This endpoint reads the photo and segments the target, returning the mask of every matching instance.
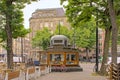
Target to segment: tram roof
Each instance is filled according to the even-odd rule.
[[[70,48],[72,49],[66,48],[60,49],[56,49],[50,48],[52,49],[49,49],[41,51],[42,50],[32,51],[34,52],[43,53],[52,52],[56,53],[55,52],[59,53],[60,52],[64,52],[69,53],[67,52],[72,53],[72,52],[75,53],[79,53],[79,50],[78,49]]]
[[[56,49],[50,48],[52,49],[48,49],[43,52],[57,52],[57,53],[61,52],[72,53],[72,52],[75,53],[79,53],[79,50],[77,49],[70,48],[72,49],[66,48],[60,49]]]
[[[55,35],[51,37],[51,40],[68,40],[68,38],[66,36],[62,35]]]

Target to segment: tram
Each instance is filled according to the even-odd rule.
[[[79,64],[79,51],[71,46],[69,45],[69,41],[67,37],[63,35],[55,35],[51,37],[50,41],[50,45],[47,50],[38,52],[40,53],[40,59],[39,57],[40,61],[40,65],[45,65],[50,66],[52,67],[52,71],[56,71],[53,69],[57,68],[60,69],[61,65],[65,67],[66,69],[66,71],[82,71],[82,69]]]

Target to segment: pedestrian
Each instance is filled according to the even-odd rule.
[[[96,64],[95,64],[93,68],[93,72],[95,72],[97,67]]]

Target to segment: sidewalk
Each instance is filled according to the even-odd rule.
[[[40,78],[36,80],[107,80],[106,77],[101,76],[97,75],[93,75],[96,73],[93,72],[93,68],[95,64],[93,63],[82,63],[80,64],[83,69],[83,71],[81,72],[53,72],[49,74],[44,75],[39,77]]]

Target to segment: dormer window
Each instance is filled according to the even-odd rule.
[[[54,40],[54,43],[62,43],[62,40]]]
[[[67,46],[67,40],[64,41],[65,46]]]

